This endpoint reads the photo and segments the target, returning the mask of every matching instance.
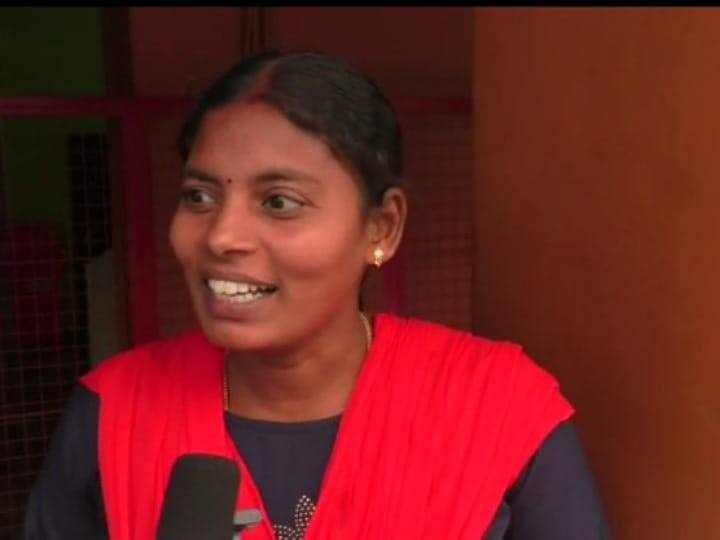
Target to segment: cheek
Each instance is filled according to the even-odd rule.
[[[286,236],[280,247],[274,251],[275,264],[285,270],[286,277],[304,281],[304,285],[314,290],[326,288],[331,284],[352,284],[360,278],[364,267],[364,253],[363,240],[358,227],[339,227],[335,224],[334,226],[323,226],[304,231],[300,234]]]
[[[192,233],[194,229],[188,222],[187,218],[183,216],[181,212],[176,212],[171,222],[169,230],[169,242],[173,251],[175,256],[184,268],[192,261],[194,252],[193,247],[195,243],[192,237]]]

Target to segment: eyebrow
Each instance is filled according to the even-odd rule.
[[[191,178],[204,182],[219,184],[221,183],[219,178],[205,171],[191,167],[187,167],[183,169],[182,179]]]
[[[316,177],[292,168],[282,167],[280,168],[272,168],[264,171],[256,176],[255,180],[261,183],[270,183],[283,180],[306,182],[321,184],[320,180]],[[192,178],[204,182],[218,184],[222,184],[219,177],[203,170],[193,167],[186,167],[183,171],[183,179]]]
[[[281,180],[298,181],[316,183],[320,183],[320,179],[296,169],[288,168],[274,168],[263,172],[257,176],[257,180],[262,183],[270,183]]]

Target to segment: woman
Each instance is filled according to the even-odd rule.
[[[398,249],[407,212],[401,181],[401,134],[391,105],[372,82],[337,60],[318,54],[265,54],[241,62],[218,80],[202,97],[183,127],[178,142],[184,165],[180,200],[170,231],[171,244],[182,267],[202,329],[118,355],[85,376],[70,402],[30,500],[26,523],[26,538],[154,538],[170,469],[180,454],[199,451],[236,460],[243,474],[237,507],[262,509],[263,523],[245,534],[247,540],[312,538],[565,539],[610,538],[591,475],[569,421],[573,410],[558,391],[556,382],[512,344],[496,343],[436,325],[380,313],[372,319],[358,310],[359,287],[367,270],[388,261]]]

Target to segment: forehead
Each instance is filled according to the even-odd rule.
[[[291,166],[335,173],[345,172],[340,162],[335,158],[327,145],[319,138],[298,128],[273,107],[262,103],[249,104],[240,102],[231,104],[209,112],[203,120],[190,151],[189,162],[198,166],[198,161],[225,169],[243,170],[266,166]]]

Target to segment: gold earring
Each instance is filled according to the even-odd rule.
[[[384,252],[381,248],[377,247],[373,252],[373,264],[378,268],[383,264],[384,260]]]

